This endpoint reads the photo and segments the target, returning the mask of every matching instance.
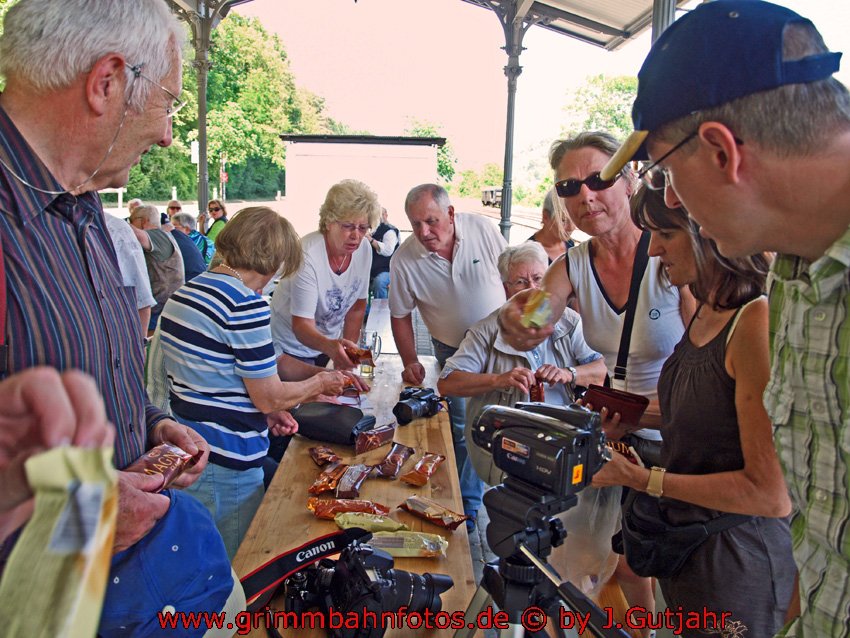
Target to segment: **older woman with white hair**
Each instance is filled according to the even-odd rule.
[[[553,186],[546,193],[541,210],[541,219],[542,227],[531,236],[528,241],[538,242],[546,252],[549,264],[578,243],[571,237],[575,227],[565,207],[556,193]]]
[[[437,386],[441,395],[472,397],[467,403],[466,436],[470,437],[471,428],[483,407],[489,404],[511,405],[528,399],[531,386],[539,381],[545,383],[546,402],[558,405],[571,404],[575,386],[603,382],[607,370],[602,357],[585,343],[580,317],[568,307],[561,316],[552,335],[534,349],[524,352],[511,347],[500,335],[496,311],[469,328],[455,355],[448,359]],[[499,257],[498,266],[507,298],[529,288],[539,288],[547,268],[547,255],[538,243],[526,243],[506,248]],[[471,445],[469,455],[474,467],[483,480],[496,485],[501,479],[501,472],[492,465],[492,459],[481,449]]]
[[[272,297],[272,331],[277,354],[287,354],[308,363],[324,367],[330,359],[337,370],[350,370],[356,365],[345,355],[344,346],[356,347],[365,314],[372,258],[371,246],[362,239],[380,222],[381,208],[377,196],[367,185],[357,180],[346,179],[331,187],[319,212],[319,230],[302,238],[303,264],[293,276],[281,281]]]

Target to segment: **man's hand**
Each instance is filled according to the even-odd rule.
[[[185,488],[194,483],[200,475],[208,462],[210,449],[208,444],[202,436],[192,429],[171,419],[164,419],[157,424],[151,433],[149,439],[154,446],[163,443],[169,443],[178,447],[194,457],[201,450],[202,455],[196,464],[182,473],[180,477],[172,483],[172,487]]]
[[[545,364],[536,369],[535,376],[537,380],[553,385],[557,383],[566,385],[571,384],[574,380],[570,371],[558,367],[550,364]]]
[[[351,386],[361,393],[365,392],[369,392],[371,388],[360,376],[350,371],[347,371],[342,373],[347,378],[351,379],[353,386]]]
[[[113,551],[117,553],[130,547],[142,539],[167,512],[171,501],[166,495],[153,493],[162,486],[163,475],[149,475],[145,473],[118,471],[118,484],[119,496],[116,532]]]
[[[402,378],[403,382],[417,386],[421,385],[424,381],[425,377],[425,369],[417,360],[405,366],[404,370],[402,372]]]
[[[498,322],[502,335],[509,344],[518,350],[525,351],[530,350],[546,339],[554,330],[553,324],[540,328],[526,328],[522,326],[521,319],[525,304],[534,290],[528,289],[518,293],[506,302],[499,311]]]
[[[521,367],[517,367],[496,377],[494,384],[494,389],[506,391],[512,388],[518,389],[525,394],[529,393],[531,385],[535,383],[534,373],[529,369]]]
[[[281,410],[277,412],[266,414],[267,423],[271,434],[277,436],[287,436],[294,435],[298,430],[298,424],[289,412],[284,410]]]
[[[335,371],[326,371],[318,373],[315,377],[320,380],[321,387],[320,394],[335,396],[339,396],[343,392],[346,376],[341,372]]]
[[[61,374],[53,368],[34,367],[13,375],[0,383],[0,487],[0,512],[6,512],[26,502],[33,495],[25,477],[24,464],[28,458],[55,446],[68,445],[91,448],[113,446],[115,430],[107,420],[101,396],[93,379],[80,371],[69,371]]]
[[[344,349],[346,347],[356,349],[360,347],[351,341],[346,339],[338,339],[332,341],[329,349],[324,353],[330,358],[334,365],[334,369],[339,371],[352,370],[357,365],[350,360]]]

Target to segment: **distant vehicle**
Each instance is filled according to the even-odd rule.
[[[482,188],[482,192],[481,201],[484,206],[489,206],[500,207],[502,200],[502,187],[489,186]]]

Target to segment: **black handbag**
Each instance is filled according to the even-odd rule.
[[[693,523],[685,525],[669,525],[661,511],[659,499],[642,492],[631,490],[623,504],[622,527],[622,537],[623,547],[628,564],[637,575],[646,577],[671,578],[681,570],[693,552],[712,535],[750,520],[751,516],[739,514],[725,513],[704,523]]]
[[[353,445],[358,434],[374,427],[376,423],[375,417],[371,415],[366,415],[359,409],[352,406],[323,402],[311,402],[302,404],[296,408],[292,409],[290,413],[298,424],[298,434],[310,439],[331,443],[346,445]]]

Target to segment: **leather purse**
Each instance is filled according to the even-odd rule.
[[[628,392],[607,387],[591,384],[582,399],[584,404],[591,404],[594,411],[599,411],[602,407],[606,407],[612,417],[615,412],[619,412],[621,416],[620,422],[625,425],[637,427],[639,422],[649,403],[649,398]]]
[[[376,423],[375,417],[371,415],[366,415],[358,408],[351,406],[325,402],[309,402],[292,409],[290,413],[298,424],[298,434],[310,439],[331,443],[346,445],[353,445],[358,434],[374,427]]]

